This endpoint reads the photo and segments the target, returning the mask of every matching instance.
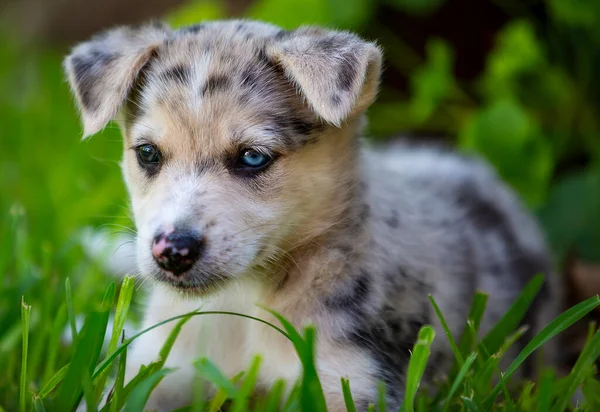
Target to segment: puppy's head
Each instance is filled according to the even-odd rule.
[[[350,34],[307,27],[288,32],[271,25],[247,21],[208,22],[174,32],[161,25],[114,29],[76,47],[65,61],[66,72],[80,108],[86,137],[100,130],[115,117],[124,131],[125,154],[122,164],[138,231],[138,262],[142,273],[198,293],[205,293],[222,282],[248,273],[323,234],[330,226],[344,219],[355,170],[355,135],[363,111],[373,102],[377,89],[381,57],[377,47]]]

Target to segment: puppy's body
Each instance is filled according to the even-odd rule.
[[[349,376],[356,401],[363,405],[374,400],[379,379],[387,383],[390,407],[400,404],[409,353],[421,325],[437,323],[427,298],[433,293],[455,335],[460,333],[475,289],[490,291],[489,309],[482,326],[485,331],[499,318],[533,274],[551,271],[542,236],[509,190],[482,163],[438,150],[399,145],[383,150],[360,144],[364,111],[376,94],[380,60],[378,48],[351,35],[309,28],[289,32],[261,23],[237,21],[210,23],[176,32],[157,26],[112,31],[77,48],[65,63],[89,134],[98,130],[120,110],[126,150],[123,166],[138,230],[138,264],[143,275],[155,277],[171,286],[155,285],[148,305],[145,326],[195,309],[233,311],[277,322],[256,304],[274,309],[299,326],[311,323],[318,327],[317,365],[330,409],[344,409],[339,377]],[[206,355],[231,376],[246,368],[255,353],[263,356],[259,387],[264,390],[280,377],[292,384],[301,370],[291,343],[268,326],[229,315],[197,316],[186,325],[166,364],[181,368],[166,379],[152,395],[152,406],[165,411],[189,402],[193,388],[193,360]],[[154,359],[173,325],[166,325],[146,334],[135,345],[128,367],[130,378],[142,365]],[[428,378],[446,369],[452,356],[441,337],[436,342]],[[260,167],[243,163],[266,157],[268,162]],[[122,107],[127,97],[132,103]]]

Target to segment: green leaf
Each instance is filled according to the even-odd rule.
[[[448,340],[456,361],[459,367],[462,367],[464,360],[460,351],[453,336],[445,319],[439,307],[435,301],[434,297],[430,293],[429,299],[440,322]]]
[[[243,412],[248,410],[248,400],[252,395],[258,376],[259,370],[261,363],[261,358],[257,355],[253,360],[250,367],[248,372],[246,373],[242,384],[235,397],[232,407],[232,412]]]
[[[287,29],[293,29],[304,24],[311,24],[327,26],[331,18],[330,10],[326,1],[318,0],[259,0],[252,3],[248,12],[248,16],[254,19],[273,23]],[[295,11],[292,13],[288,12],[291,10]]]
[[[512,99],[497,100],[478,111],[464,126],[459,135],[459,144],[462,149],[482,155],[494,165],[501,177],[517,190],[530,206],[536,206],[542,203],[546,198],[551,175],[554,165],[554,160],[550,144],[542,135],[537,119],[527,113],[524,107]]]
[[[199,23],[208,20],[217,20],[226,17],[226,13],[223,7],[224,3],[216,0],[195,0],[191,1],[187,1],[184,5],[177,8],[167,16],[167,20],[173,27],[178,28]]]
[[[591,341],[587,343],[565,381],[565,388],[560,392],[556,403],[553,410],[557,412],[566,410],[567,406],[578,388],[584,380],[588,371],[600,356],[600,331],[597,331]]]
[[[574,28],[585,28],[590,29],[597,28],[598,23],[600,20],[600,3],[595,0],[548,0],[547,2],[553,18],[558,22]]]
[[[417,123],[425,122],[434,112],[442,102],[445,99],[450,96],[456,86],[453,75],[453,56],[451,48],[447,43],[440,39],[429,40],[427,47],[427,61],[425,65],[416,70],[411,78],[412,99],[410,109],[412,115]]]
[[[237,397],[238,390],[230,380],[222,374],[218,367],[207,358],[202,358],[197,361],[193,363],[200,374],[200,375],[209,381],[214,384],[220,389],[224,391],[228,397],[233,398]]]
[[[98,312],[94,311],[89,314],[83,327],[77,337],[74,353],[63,381],[58,392],[55,404],[57,409],[62,410],[71,410],[76,407],[82,394],[82,382],[85,375],[91,373],[99,357],[105,334],[108,321],[109,311]]]
[[[558,181],[551,190],[548,201],[540,210],[539,217],[547,233],[548,238],[554,249],[560,252],[563,257],[574,248],[579,256],[588,261],[595,262],[600,261],[600,213],[597,212],[600,208],[600,169],[590,169],[590,170],[571,174],[566,176]]]
[[[348,378],[341,377],[341,381],[342,391],[343,392],[344,400],[347,412],[356,412],[356,408],[352,395]]]
[[[75,318],[72,299],[72,294],[71,290],[70,279],[66,277],[65,281],[66,301],[68,318],[71,330],[72,341],[74,342],[76,340],[77,334],[76,320]]]
[[[488,354],[496,353],[502,346],[507,337],[512,334],[524,318],[527,311],[533,302],[544,282],[544,277],[541,275],[537,275],[524,287],[519,296],[500,320],[487,334],[482,341],[481,345],[483,346]]]
[[[477,353],[474,352],[466,359],[462,366],[462,367],[454,379],[452,386],[447,396],[446,400],[444,404],[443,411],[447,411],[451,404],[454,395],[460,386],[465,377],[468,373],[471,366],[477,357]]]
[[[406,384],[404,403],[404,410],[408,412],[414,412],[414,403],[419,386],[430,355],[431,345],[435,337],[435,330],[430,326],[423,326],[419,332],[418,339],[413,348],[407,371]]]
[[[424,15],[431,14],[438,10],[445,0],[386,0],[387,3],[394,6],[403,11],[413,14],[420,15]]]
[[[126,412],[137,412],[142,411],[152,391],[160,382],[165,376],[174,371],[174,369],[162,369],[155,372],[134,388],[128,399],[123,411]]]
[[[26,395],[28,387],[27,382],[27,366],[29,335],[29,329],[31,306],[25,303],[24,297],[22,297],[21,306],[22,332],[22,349],[21,362],[20,390],[19,407],[21,412],[26,412]]]
[[[593,297],[573,307],[566,311],[553,321],[533,338],[533,340],[525,347],[511,364],[503,375],[500,381],[484,402],[485,408],[490,408],[494,401],[497,395],[510,377],[523,362],[537,349],[549,340],[582,318],[592,310],[600,305],[600,301],[597,297]]]

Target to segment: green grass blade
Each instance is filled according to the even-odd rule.
[[[90,375],[86,373],[82,377],[82,385],[84,397],[86,405],[86,412],[96,412],[97,410],[96,404],[96,400],[92,384]]]
[[[107,351],[107,356],[115,351],[119,342],[128,312],[133,293],[134,281],[134,277],[126,276],[123,281],[119,295],[114,319],[112,332]],[[96,396],[99,398],[101,396],[105,386],[109,370],[107,368],[103,373],[98,376],[95,381],[97,388]]]
[[[111,338],[108,346],[107,353],[111,353],[115,351],[121,337],[124,326],[128,313],[133,294],[135,278],[130,276],[125,276],[125,277],[122,283],[117,304]]]
[[[342,377],[341,379],[342,393],[343,391],[344,400],[347,412],[356,412],[356,408],[352,395],[350,387],[349,379],[347,378]]]
[[[387,410],[387,394],[386,385],[383,381],[379,381],[377,387],[378,397],[377,402],[378,400],[378,412],[386,412]]]
[[[202,358],[197,361],[193,363],[201,376],[208,380],[226,393],[229,398],[236,398],[238,390],[232,382],[228,378],[224,376],[216,365],[206,358]]]
[[[544,282],[544,277],[541,275],[537,275],[527,284],[519,296],[500,320],[487,334],[482,341],[482,345],[486,348],[487,353],[492,354],[499,350],[503,343],[506,337],[510,335],[521,323]],[[486,358],[481,360],[486,360]]]
[[[521,352],[508,368],[499,382],[491,393],[484,402],[484,407],[490,408],[499,392],[501,391],[504,384],[516,370],[528,357],[532,353],[550,339],[558,334],[582,318],[592,310],[600,305],[600,301],[597,296],[586,300],[564,312],[559,317],[554,320],[539,333],[532,340]]]
[[[584,348],[571,371],[565,381],[565,388],[560,392],[556,403],[552,411],[561,411],[565,410],[575,392],[584,380],[589,369],[596,361],[600,355],[600,331],[597,331],[593,337]]]
[[[404,410],[408,412],[414,412],[414,403],[419,386],[430,355],[431,345],[435,337],[435,330],[430,326],[424,326],[419,330],[418,339],[413,348],[407,371],[405,396],[404,401]],[[432,298],[432,303],[435,303]]]
[[[27,407],[26,400],[26,395],[28,387],[27,375],[29,336],[29,329],[31,306],[26,304],[22,296],[21,307],[22,329],[22,349],[21,364],[20,387],[19,408],[21,412],[25,412]]]
[[[430,293],[429,299],[440,322],[451,347],[453,353],[456,361],[461,368],[464,363],[464,360],[453,336],[443,315],[433,296]]]
[[[108,322],[111,301],[110,298],[111,291],[114,299],[114,283],[107,290],[104,302],[101,306],[101,310],[90,313],[81,331],[77,336],[74,353],[68,369],[57,395],[56,404],[57,408],[61,410],[71,410],[77,405],[82,393],[82,380],[85,375],[92,372],[100,355]]]
[[[282,408],[282,412],[289,412],[296,411],[300,410],[300,402],[299,397],[300,399],[301,382],[297,381],[294,385],[285,403]]]
[[[120,356],[118,369],[113,392],[110,408],[110,412],[118,412],[118,407],[123,404],[123,395],[122,393],[124,389],[125,380],[126,364],[127,350],[126,348]]]
[[[32,400],[33,410],[35,412],[45,412],[46,410],[43,403],[42,399],[37,396],[34,395]]]
[[[253,360],[249,369],[245,376],[242,384],[235,397],[232,407],[232,412],[243,412],[248,410],[248,401],[252,395],[258,376],[259,370],[261,363],[261,358],[257,355]]]
[[[538,403],[538,412],[549,412],[551,407],[554,396],[553,390],[553,386],[555,378],[555,373],[551,370],[547,370],[543,375],[540,381],[539,388],[537,393]]]
[[[130,338],[129,338],[122,344],[110,355],[98,365],[94,373],[93,378],[95,378],[107,368],[119,355],[124,349],[139,337],[150,331],[168,323],[190,316],[215,315],[222,315],[235,316],[250,319],[267,325],[280,333],[284,336],[289,339],[289,335],[280,328],[260,318],[238,313],[225,311],[196,311],[172,317],[151,326],[137,333]]]
[[[443,411],[447,411],[450,406],[455,393],[456,393],[462,382],[470,370],[471,366],[477,357],[478,353],[474,352],[466,359],[462,367],[454,379],[452,386],[447,396],[446,400],[444,404]]]
[[[66,277],[65,282],[66,300],[68,320],[70,325],[72,338],[72,342],[75,342],[77,337],[77,330],[73,304],[71,286],[70,279]]]
[[[474,349],[477,338],[477,334],[472,333],[478,331],[487,305],[488,295],[479,291],[477,291],[474,297],[467,320],[469,324],[465,329],[459,341],[458,348],[463,358]]]
[[[285,381],[278,379],[275,383],[271,388],[265,398],[265,402],[263,407],[255,409],[256,411],[265,412],[277,412],[280,408],[285,387]]]
[[[310,411],[327,411],[326,403],[322,387],[316,369],[314,356],[315,352],[314,346],[316,339],[316,330],[312,327],[305,327],[305,334],[303,351],[298,353],[303,367],[302,383],[300,399],[303,410]]]
[[[56,365],[56,360],[59,350],[61,341],[61,337],[67,318],[67,309],[66,304],[62,304],[59,309],[54,319],[51,329],[49,340],[47,355],[44,367],[43,382],[48,382],[52,376]]]
[[[38,396],[44,400],[63,380],[66,375],[69,368],[70,364],[67,364],[64,366],[52,376],[42,388]]]
[[[219,388],[217,392],[213,398],[212,398],[208,407],[208,412],[216,412],[220,411],[225,403],[229,397],[228,394],[228,390],[221,388]],[[235,385],[241,380],[245,373],[246,372],[241,372],[235,376],[231,379],[231,383],[235,389]]]
[[[162,369],[155,372],[140,383],[140,385],[136,386],[129,397],[123,411],[126,412],[138,412],[144,410],[144,407],[152,391],[160,382],[165,376],[174,371],[174,369]]]

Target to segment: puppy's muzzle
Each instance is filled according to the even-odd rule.
[[[177,230],[173,230],[167,233],[160,233],[154,237],[152,247],[152,254],[158,266],[176,276],[179,276],[189,270],[200,257],[204,248],[204,240],[202,236],[190,231]]]

